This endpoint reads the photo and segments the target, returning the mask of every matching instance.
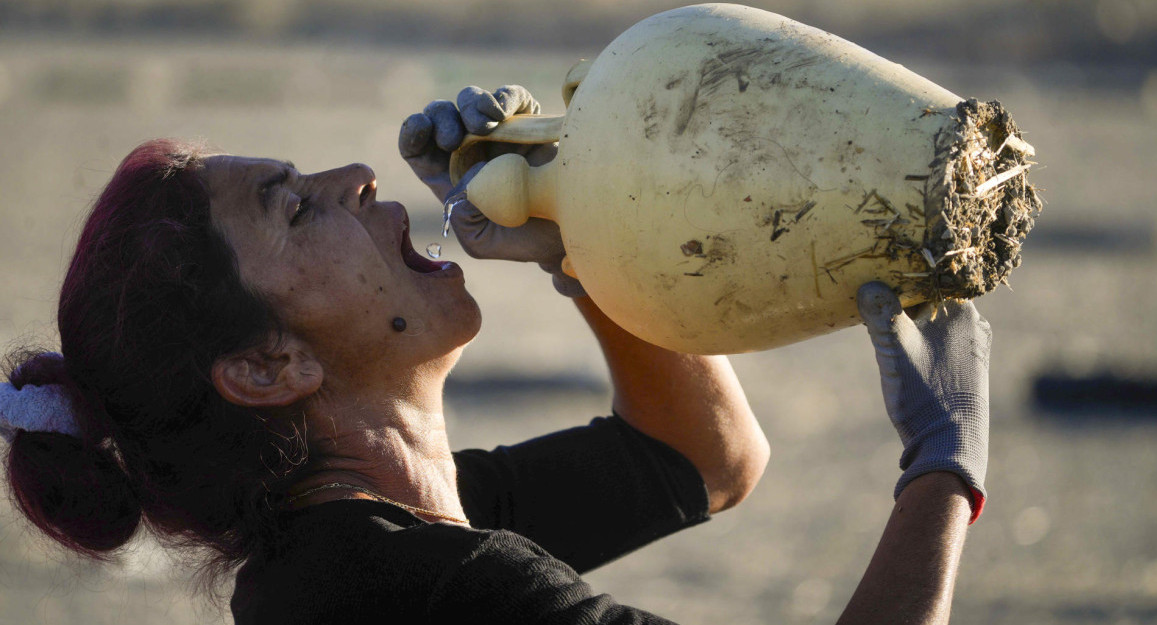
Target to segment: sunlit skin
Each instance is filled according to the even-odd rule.
[[[326,482],[343,482],[367,488],[399,502],[462,517],[455,472],[442,416],[442,385],[461,350],[479,329],[479,313],[456,265],[425,260],[409,245],[404,209],[397,203],[377,202],[372,172],[361,164],[304,177],[281,161],[220,156],[209,158],[202,175],[210,190],[212,218],[236,252],[243,281],[265,296],[277,311],[287,331],[281,341],[220,359],[212,372],[217,390],[230,402],[271,411],[304,411],[312,459],[290,493],[299,493]],[[637,429],[678,449],[697,467],[707,487],[711,511],[721,511],[741,501],[755,485],[768,459],[767,443],[726,358],[676,354],[641,341],[617,327],[586,297],[574,300],[603,348],[611,374],[616,412]],[[295,503],[309,505],[356,493],[323,490]],[[406,318],[407,330],[399,334],[392,325],[394,317]]]
[[[371,168],[357,164],[306,176],[282,161],[226,156],[209,157],[201,174],[209,189],[212,219],[236,253],[242,281],[262,294],[276,310],[286,332],[282,341],[220,361],[214,370],[214,382],[225,397],[235,403],[269,409],[305,410],[312,463],[297,492],[319,483],[342,481],[369,488],[410,504],[463,516],[456,492],[456,478],[442,419],[442,385],[448,372],[481,325],[478,307],[466,290],[461,270],[455,264],[422,259],[409,244],[407,215],[400,203],[376,201],[376,180]],[[406,319],[406,331],[395,330],[394,318]]]
[[[289,492],[298,493],[328,482],[346,482],[440,514],[418,514],[429,521],[467,520],[457,494],[456,472],[442,414],[442,384],[461,352],[480,327],[480,313],[456,265],[423,259],[409,244],[406,211],[396,202],[377,202],[374,172],[361,164],[303,176],[286,162],[214,155],[200,173],[209,188],[212,219],[234,249],[243,281],[264,296],[277,312],[286,332],[261,346],[222,358],[213,367],[214,386],[230,402],[270,411],[304,412],[311,460]],[[586,297],[574,300],[603,349],[614,386],[614,410],[633,427],[679,450],[699,471],[707,488],[710,510],[715,513],[741,502],[756,484],[769,458],[768,445],[726,358],[677,354],[642,341],[619,328]],[[969,510],[967,489],[957,475],[932,472],[914,480],[901,496],[871,564],[840,622],[855,623],[946,622]],[[339,489],[317,492],[294,503],[297,507],[363,494]],[[400,333],[393,325],[396,317],[406,318],[407,330]]]

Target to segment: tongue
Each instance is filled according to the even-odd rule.
[[[403,260],[407,267],[415,271],[422,273],[430,273],[441,270],[445,265],[445,263],[437,262],[427,259],[418,253],[410,246],[406,246],[403,252]]]
[[[414,250],[408,228],[401,239],[401,253],[404,264],[412,270],[421,273],[431,273],[442,270],[450,263],[435,262],[426,258]]]

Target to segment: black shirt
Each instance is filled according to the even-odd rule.
[[[461,501],[473,527],[425,522],[392,505],[368,500],[337,500],[282,514],[282,539],[248,560],[239,572],[231,606],[237,625],[343,623],[532,623],[587,624],[668,623],[654,615],[618,604],[608,595],[595,595],[578,575],[657,539],[708,519],[708,494],[699,473],[683,455],[633,429],[617,417],[594,419],[590,424],[491,451],[471,450],[455,453]]]

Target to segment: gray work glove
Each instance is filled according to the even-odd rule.
[[[974,492],[973,515],[978,515],[985,496],[984,483],[988,458],[990,325],[979,314],[971,302],[946,302],[933,321],[934,307],[925,304],[912,319],[905,313],[896,294],[885,283],[873,282],[862,286],[857,293],[857,305],[874,345],[887,412],[904,445],[900,463],[903,473],[895,489],[895,497],[916,477],[933,471],[948,471],[958,474]]]
[[[466,133],[486,136],[502,121],[515,114],[539,113],[539,105],[524,87],[504,86],[491,93],[471,85],[458,94],[457,105],[447,100],[432,101],[421,113],[412,115],[403,123],[399,138],[399,150],[416,175],[444,202],[453,202],[451,224],[462,247],[471,257],[537,263],[552,276],[555,289],[570,298],[586,294],[578,281],[562,272],[561,265],[565,252],[557,224],[552,221],[534,218],[518,228],[508,228],[493,223],[465,198],[465,186],[483,164],[475,165],[453,189],[449,177],[449,156],[461,143]],[[520,145],[489,142],[484,144],[488,160],[505,153],[522,154],[533,167],[550,161],[557,153],[557,145]]]

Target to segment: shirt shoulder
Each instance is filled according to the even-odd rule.
[[[653,615],[618,604],[610,595],[596,595],[574,570],[526,538],[505,530],[480,530],[447,524],[407,524],[405,513],[387,505],[358,500],[317,505],[291,518],[284,548],[247,563],[239,573],[232,604],[237,625],[342,623],[347,624],[394,622],[421,623],[466,622],[479,624],[518,623],[577,623],[627,625],[668,622]]]
[[[390,505],[366,500],[343,500],[320,504],[286,516],[279,542],[246,562],[238,573],[231,605],[237,625],[273,623],[285,624],[335,622],[354,623],[369,622],[380,623],[382,614],[421,620],[426,612],[426,600],[445,571],[476,550],[479,543],[485,542],[487,532],[446,524],[427,524]]]

